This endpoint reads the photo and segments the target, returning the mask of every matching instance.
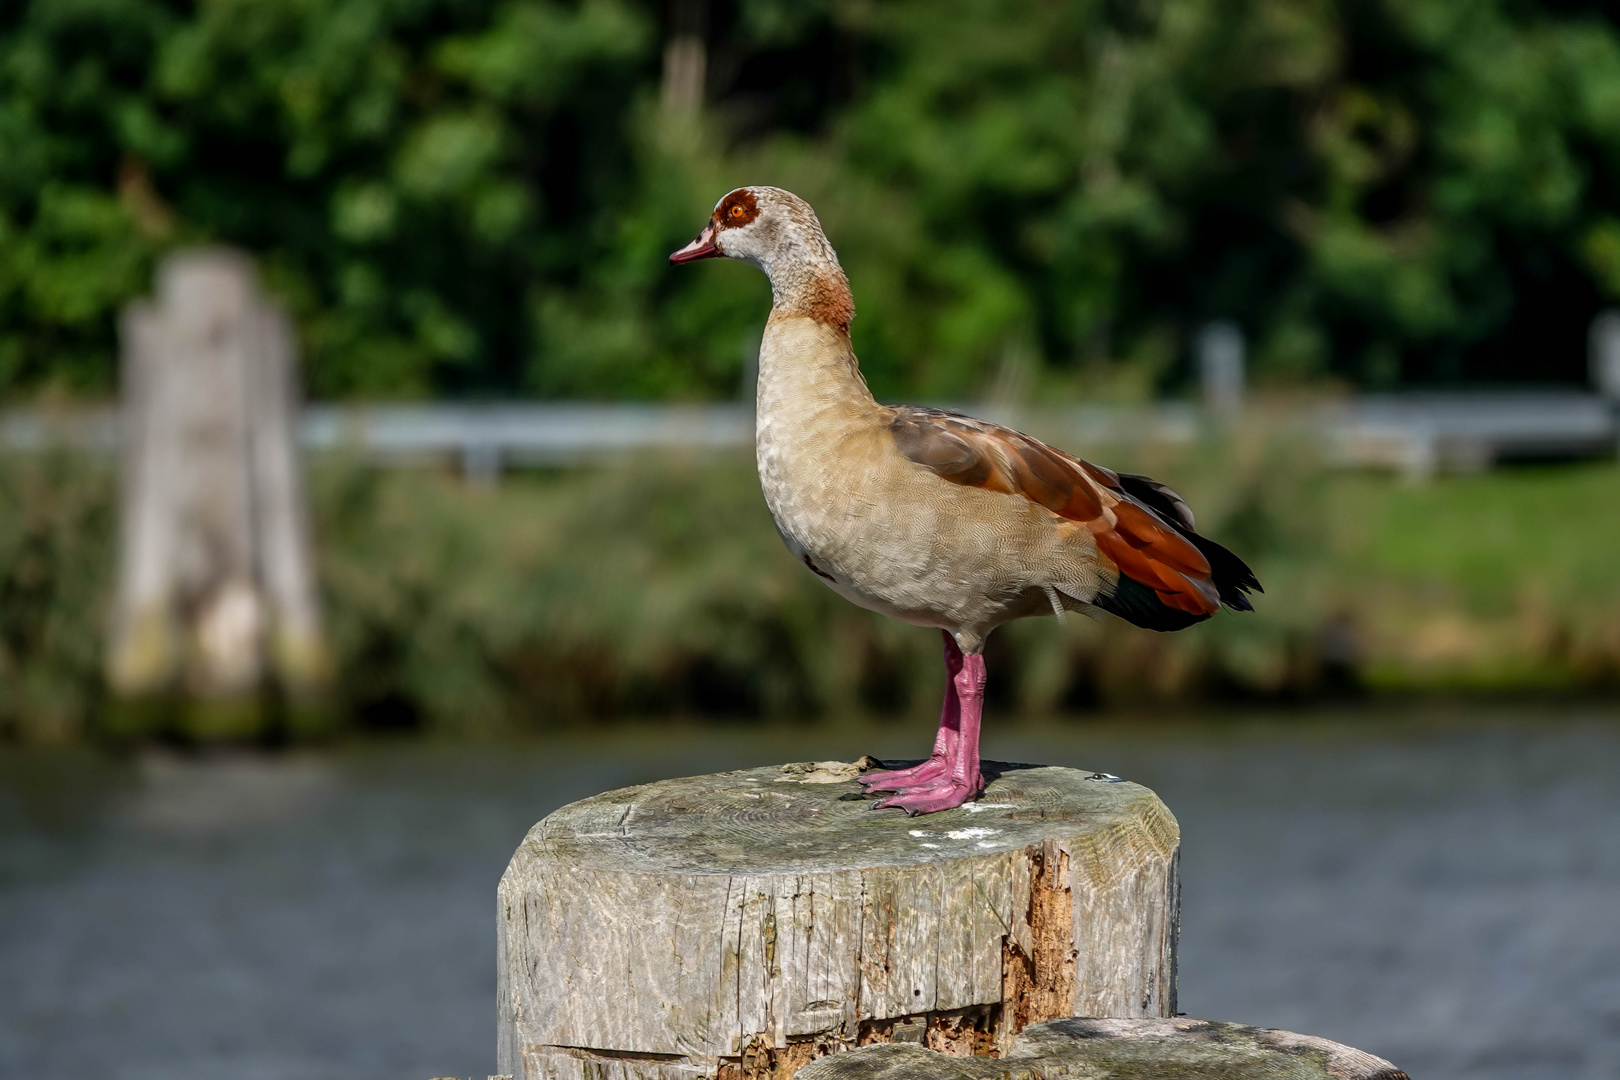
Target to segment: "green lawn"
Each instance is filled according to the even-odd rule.
[[[1366,529],[1356,563],[1372,573],[1442,585],[1478,614],[1498,615],[1514,610],[1525,590],[1534,590],[1561,608],[1614,608],[1620,601],[1620,469],[1608,463],[1512,468],[1479,475],[1449,478],[1423,486],[1401,485],[1384,479],[1348,478],[1339,481],[1338,512]]]
[[[1511,468],[1413,486],[1378,477],[1336,478],[1331,503],[1338,541],[1333,573],[1373,632],[1378,682],[1391,685],[1536,686],[1611,682],[1620,654],[1620,469],[1610,462]]]

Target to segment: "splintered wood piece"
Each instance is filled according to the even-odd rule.
[[[998,1060],[953,1058],[918,1046],[893,1044],[873,1046],[817,1061],[797,1072],[798,1080],[1132,1080],[1206,1077],[1224,1080],[1409,1080],[1406,1074],[1384,1059],[1327,1039],[1233,1023],[1177,1018],[1173,1019],[1061,1019],[1034,1026],[1013,1038],[1010,1050]]]
[[[979,803],[917,818],[871,808],[852,764],[825,761],[663,781],[599,795],[562,808],[534,827],[512,859],[499,890],[499,1070],[522,1080],[560,1078],[786,1077],[815,1058],[860,1045],[907,1039],[957,1057],[1001,1052],[1024,1026],[1066,1015],[1165,1016],[1173,1014],[1179,829],[1169,811],[1146,787],[1072,769],[986,763],[990,783]]]

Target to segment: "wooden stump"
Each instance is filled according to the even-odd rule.
[[[1139,785],[1070,769],[988,763],[989,789],[975,805],[918,818],[870,809],[851,764],[824,761],[664,781],[602,794],[560,809],[534,827],[514,856],[499,887],[499,1071],[521,1079],[584,1078],[786,1077],[812,1059],[858,1045],[907,1039],[957,1056],[996,1054],[1028,1024],[1068,1015],[1159,1017],[1174,1014],[1179,826],[1155,794]]]
[[[1384,1059],[1326,1039],[1232,1023],[1178,1018],[1174,1019],[1062,1019],[1038,1025],[1013,1038],[1009,1052],[996,1061],[957,1061],[920,1047],[900,1045],[874,1046],[811,1064],[798,1073],[799,1080],[1125,1080],[1199,1078],[1230,1080],[1409,1080],[1406,1074]]]
[[[297,692],[320,682],[326,665],[306,519],[297,439],[295,349],[292,328],[284,312],[261,294],[249,259],[226,249],[203,249],[173,255],[161,266],[157,300],[131,304],[121,321],[123,424],[121,532],[117,597],[108,663],[109,683],[121,694],[147,694],[167,689],[180,677],[192,692],[209,697],[252,691],[268,672]]]

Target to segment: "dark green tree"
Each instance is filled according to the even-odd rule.
[[[746,268],[720,265],[672,275],[662,261],[731,185],[764,181],[790,186],[816,203],[856,282],[856,343],[881,394],[1148,395],[1179,381],[1188,333],[1209,317],[1236,318],[1254,341],[1256,372],[1277,381],[1334,376],[1367,386],[1474,379],[1580,379],[1586,322],[1620,293],[1620,32],[1607,12],[1548,0],[885,0],[47,0],[0,8],[0,387],[104,392],[111,386],[117,308],[150,288],[152,260],[171,245],[221,240],[251,249],[303,328],[310,386],[321,396],[435,395],[732,396],[762,314],[764,284]]]

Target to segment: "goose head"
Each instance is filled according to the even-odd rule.
[[[692,242],[669,256],[671,264],[680,264],[707,258],[726,257],[756,265],[771,279],[774,305],[779,311],[803,313],[846,329],[854,313],[846,277],[813,209],[803,199],[783,189],[765,185],[737,188],[718,201],[707,224]]]
[[[763,268],[777,248],[803,240],[806,228],[826,242],[813,211],[803,200],[783,189],[759,186],[738,188],[727,194],[716,204],[709,221],[696,239],[670,256],[670,262],[676,264],[723,256],[755,264]]]

